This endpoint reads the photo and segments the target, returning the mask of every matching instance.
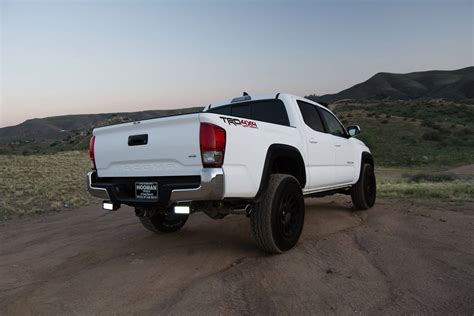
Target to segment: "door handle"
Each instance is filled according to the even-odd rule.
[[[316,139],[312,138],[310,138],[309,142],[313,144],[317,144],[318,142]]]
[[[341,147],[341,144],[335,144],[335,147]]]
[[[148,141],[148,134],[142,134],[140,135],[135,135],[129,136],[128,141],[128,146],[132,146],[147,145]]]

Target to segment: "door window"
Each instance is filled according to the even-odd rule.
[[[302,101],[297,100],[297,102],[305,123],[308,126],[312,129],[319,132],[325,132],[323,123],[316,107],[312,104]]]
[[[327,128],[327,132],[335,136],[346,137],[346,134],[345,129],[339,122],[334,115],[327,111],[323,109],[319,109],[326,123]]]

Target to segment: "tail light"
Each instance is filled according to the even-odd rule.
[[[92,136],[90,140],[90,144],[89,148],[90,158],[91,169],[94,170],[96,170],[95,159],[94,149],[95,141],[95,136]]]
[[[223,163],[226,143],[226,131],[222,128],[216,125],[208,123],[201,123],[200,128],[200,146],[202,162],[204,167],[221,167]]]

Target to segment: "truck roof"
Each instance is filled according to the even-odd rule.
[[[323,104],[298,96],[287,93],[279,93],[275,92],[273,93],[269,93],[254,95],[249,95],[250,99],[244,99],[246,95],[228,99],[226,99],[211,103],[202,110],[205,112],[212,108],[215,108],[227,105],[241,102],[261,100],[277,98],[278,97],[291,97],[295,98],[302,99],[310,103],[316,104],[325,108],[329,108],[324,104]],[[239,102],[234,100],[239,98],[243,98]]]

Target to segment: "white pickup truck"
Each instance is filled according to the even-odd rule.
[[[202,211],[212,218],[218,219],[230,214],[243,214],[250,217],[253,235],[259,247],[266,252],[280,253],[294,247],[302,232],[305,210],[304,197],[315,197],[338,193],[351,195],[354,209],[363,210],[373,206],[376,198],[376,186],[373,157],[364,143],[353,137],[360,132],[359,126],[344,127],[332,112],[315,102],[288,94],[265,95],[252,97],[245,93],[240,97],[209,105],[202,112],[131,122],[94,129],[90,144],[90,157],[92,169],[87,176],[88,189],[91,194],[104,200],[103,209],[116,210],[123,204],[135,207],[135,213],[146,228],[154,232],[174,232],[182,227],[191,213]]]

